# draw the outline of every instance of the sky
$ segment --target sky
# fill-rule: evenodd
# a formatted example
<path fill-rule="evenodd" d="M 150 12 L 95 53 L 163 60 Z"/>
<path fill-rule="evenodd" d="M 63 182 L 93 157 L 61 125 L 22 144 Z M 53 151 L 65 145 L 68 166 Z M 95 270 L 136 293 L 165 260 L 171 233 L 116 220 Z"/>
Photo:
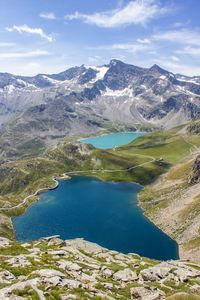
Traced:
<path fill-rule="evenodd" d="M 91 66 L 108 64 L 111 59 L 118 59 L 131 64 L 143 67 L 151 67 L 154 63 L 172 72 L 193 76 L 200 75 L 200 0 L 56 0 L 0 0 L 0 72 L 6 72 L 24 75 L 34 75 L 38 73 L 57 73 L 75 65 L 82 65 Z"/>

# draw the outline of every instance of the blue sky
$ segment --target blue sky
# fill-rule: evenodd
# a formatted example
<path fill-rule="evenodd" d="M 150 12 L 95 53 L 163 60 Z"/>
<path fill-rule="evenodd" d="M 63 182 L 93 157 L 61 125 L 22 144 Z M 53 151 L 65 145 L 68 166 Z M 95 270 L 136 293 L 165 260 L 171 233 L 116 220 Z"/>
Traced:
<path fill-rule="evenodd" d="M 110 59 L 115 58 L 140 66 L 149 67 L 155 63 L 173 72 L 189 75 L 200 75 L 200 0 L 122 0 L 116 1 L 110 0 L 0 0 L 0 72 L 8 72 L 16 74 L 33 75 L 37 73 L 54 73 L 62 71 L 71 66 L 84 64 L 88 66 L 108 63 Z"/>

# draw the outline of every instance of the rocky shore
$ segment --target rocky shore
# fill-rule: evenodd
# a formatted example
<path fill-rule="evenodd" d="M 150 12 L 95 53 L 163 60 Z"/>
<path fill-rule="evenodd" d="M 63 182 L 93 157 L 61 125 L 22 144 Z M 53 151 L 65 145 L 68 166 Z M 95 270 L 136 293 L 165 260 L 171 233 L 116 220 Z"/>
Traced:
<path fill-rule="evenodd" d="M 22 200 L 18 205 L 14 206 L 12 206 L 0 208 L 0 212 L 5 212 L 13 210 L 21 207 L 26 206 L 30 199 L 34 197 L 38 197 L 36 198 L 37 200 L 39 199 L 39 195 L 43 192 L 50 190 L 54 190 L 58 188 L 59 184 L 59 180 L 67 180 L 71 177 L 66 174 L 65 173 L 59 177 L 52 176 L 52 180 L 54 181 L 55 185 L 53 186 L 41 188 L 39 189 L 34 193 L 30 195 L 29 195 Z"/>
<path fill-rule="evenodd" d="M 4 238 L 0 238 L 0 258 L 1 262 L 0 279 L 0 299 L 11 300 L 20 300 L 37 299 L 41 300 L 50 299 L 57 299 L 61 300 L 74 299 L 106 299 L 110 300 L 119 299 L 138 299 L 145 300 L 168 299 L 183 299 L 188 293 L 191 298 L 186 299 L 200 299 L 200 266 L 192 264 L 186 261 L 173 261 L 161 262 L 141 257 L 137 254 L 131 253 L 127 255 L 115 251 L 111 251 L 100 246 L 86 241 L 82 239 L 78 239 L 63 241 L 57 236 L 52 236 L 33 242 L 21 244 L 16 243 Z M 178 295 L 182 298 L 173 298 L 172 295 Z"/>
<path fill-rule="evenodd" d="M 140 193 L 139 202 L 140 205 L 144 210 L 145 215 L 158 227 L 178 243 L 179 249 L 179 257 L 182 259 L 188 260 L 192 262 L 200 263 L 200 240 L 199 238 L 200 222 L 200 159 L 199 152 L 197 152 L 187 160 L 169 169 L 169 171 L 157 179 L 157 181 L 148 186 Z"/>

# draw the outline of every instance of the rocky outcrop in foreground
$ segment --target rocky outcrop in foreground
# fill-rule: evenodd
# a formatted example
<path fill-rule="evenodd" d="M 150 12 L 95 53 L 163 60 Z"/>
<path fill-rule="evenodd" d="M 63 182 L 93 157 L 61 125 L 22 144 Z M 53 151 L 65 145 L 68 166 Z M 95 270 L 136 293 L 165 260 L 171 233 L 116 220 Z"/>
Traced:
<path fill-rule="evenodd" d="M 196 121 L 196 122 L 191 123 L 188 127 L 187 129 L 189 133 L 197 135 L 200 135 L 200 121 Z"/>
<path fill-rule="evenodd" d="M 183 299 L 184 295 L 190 294 L 191 295 L 195 294 L 198 296 L 187 299 L 198 299 L 200 294 L 200 266 L 194 265 L 190 263 L 179 261 L 172 261 L 162 262 L 140 257 L 139 255 L 131 253 L 127 255 L 122 254 L 115 251 L 110 251 L 95 244 L 79 239 L 63 241 L 57 236 L 42 239 L 36 242 L 20 244 L 12 242 L 5 238 L 0 238 L 0 299 L 11 300 L 40 299 L 38 300 L 53 299 L 59 299 L 63 300 L 72 299 L 138 299 L 147 300 L 166 299 L 172 295 L 177 294 L 182 298 L 171 298 L 174 299 Z"/>
<path fill-rule="evenodd" d="M 189 183 L 192 184 L 196 184 L 200 182 L 200 155 L 197 156 L 192 168 L 192 173 L 189 179 Z"/>

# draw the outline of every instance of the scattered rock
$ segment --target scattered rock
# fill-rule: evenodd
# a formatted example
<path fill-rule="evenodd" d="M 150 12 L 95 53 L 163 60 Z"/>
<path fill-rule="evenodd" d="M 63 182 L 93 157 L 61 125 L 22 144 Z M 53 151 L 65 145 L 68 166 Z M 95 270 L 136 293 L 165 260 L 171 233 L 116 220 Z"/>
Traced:
<path fill-rule="evenodd" d="M 10 272 L 6 270 L 7 271 L 1 271 L 0 274 L 0 284 L 8 284 L 12 282 L 15 278 L 15 276 Z"/>
<path fill-rule="evenodd" d="M 114 280 L 126 282 L 133 281 L 137 280 L 138 278 L 137 274 L 130 269 L 129 268 L 125 268 L 127 269 L 121 270 L 119 271 L 114 274 L 113 277 Z"/>
<path fill-rule="evenodd" d="M 39 242 L 34 242 L 28 245 L 28 254 L 16 255 L 1 255 L 0 272 L 0 285 L 6 286 L 0 289 L 0 299 L 29 300 L 34 291 L 38 296 L 38 299 L 43 300 L 50 299 L 52 295 L 52 291 L 56 288 L 62 300 L 83 299 L 91 299 L 95 297 L 101 299 L 114 300 L 129 294 L 132 295 L 127 299 L 155 300 L 166 299 L 168 294 L 165 295 L 162 289 L 171 294 L 176 291 L 176 287 L 180 285 L 189 293 L 200 294 L 200 271 L 197 266 L 181 261 L 173 261 L 161 262 L 156 264 L 149 259 L 148 265 L 146 260 L 134 254 L 125 255 L 114 251 L 110 251 L 95 244 L 79 239 L 67 241 L 63 244 L 58 236 L 43 238 L 43 243 Z M 22 297 L 16 295 L 16 291 L 22 292 L 22 296 L 25 289 L 27 295 Z M 172 283 L 167 290 L 168 282 Z M 9 265 L 9 271 L 5 269 Z M 22 246 L 27 247 L 26 243 Z M 48 243 L 52 243 L 51 247 Z M 137 272 L 132 268 L 136 268 Z"/>
<path fill-rule="evenodd" d="M 182 292 L 178 292 L 180 293 L 177 293 L 171 296 L 166 298 L 168 300 L 200 300 L 200 296 L 196 295 L 191 295 L 191 292 L 190 294 Z"/>
<path fill-rule="evenodd" d="M 51 286 L 56 286 L 60 285 L 61 286 L 63 285 L 63 281 L 61 277 L 59 276 L 53 276 L 49 277 L 43 277 L 41 281 L 42 286 L 43 285 L 47 285 L 49 288 L 49 284 Z"/>
<path fill-rule="evenodd" d="M 0 237 L 0 248 L 8 247 L 10 245 L 11 241 L 9 239 L 2 237 Z"/>
<path fill-rule="evenodd" d="M 164 292 L 156 288 L 152 288 L 148 286 L 143 286 L 145 287 L 137 287 L 131 288 L 131 299 L 152 300 L 156 300 L 165 299 L 165 295 Z"/>
<path fill-rule="evenodd" d="M 187 281 L 191 278 L 195 278 L 200 277 L 200 271 L 196 270 L 195 269 L 183 264 L 182 262 L 163 262 L 155 266 L 151 267 L 150 267 L 141 271 L 140 274 L 144 280 L 145 281 L 162 281 L 163 279 L 167 280 L 173 278 L 181 282 Z"/>
<path fill-rule="evenodd" d="M 31 263 L 27 260 L 26 256 L 22 255 L 18 255 L 20 256 L 15 256 L 7 260 L 6 262 L 13 267 L 26 267 L 31 265 Z"/>
<path fill-rule="evenodd" d="M 48 243 L 48 246 L 61 246 L 61 247 L 66 245 L 66 242 L 61 239 L 60 240 L 60 235 L 55 235 L 53 236 L 45 237 L 40 240 L 45 241 L 49 242 Z"/>
<path fill-rule="evenodd" d="M 85 283 L 96 283 L 97 282 L 96 277 L 97 276 L 93 273 L 92 275 L 89 275 L 85 273 L 81 273 L 80 276 L 81 281 L 83 281 Z"/>
<path fill-rule="evenodd" d="M 48 241 L 51 241 L 53 239 L 60 238 L 60 235 L 54 235 L 52 236 L 44 237 L 39 240 L 50 242 Z"/>
<path fill-rule="evenodd" d="M 9 297 L 4 298 L 4 300 L 30 300 L 26 297 L 25 299 L 25 297 L 17 296 L 10 296 L 12 297 L 7 296 Z"/>
<path fill-rule="evenodd" d="M 108 268 L 104 266 L 101 271 L 102 271 L 102 276 L 106 278 L 108 278 L 112 277 L 112 276 L 114 272 Z"/>
<path fill-rule="evenodd" d="M 189 184 L 193 185 L 199 183 L 200 181 L 200 156 L 199 154 L 196 158 L 196 159 L 193 165 L 191 174 L 189 178 Z"/>
<path fill-rule="evenodd" d="M 97 244 L 90 242 L 88 242 L 83 239 L 75 239 L 73 240 L 68 240 L 66 241 L 66 245 L 69 245 L 80 250 L 84 251 L 85 253 L 92 254 L 96 254 L 101 253 L 106 251 L 108 250 L 102 247 Z"/>
<path fill-rule="evenodd" d="M 59 263 L 59 267 L 66 270 L 67 271 L 74 271 L 78 272 L 78 271 L 82 270 L 82 266 L 81 268 L 77 263 L 70 262 L 72 261 L 61 260 Z"/>
<path fill-rule="evenodd" d="M 110 253 L 106 252 L 104 253 L 98 253 L 95 257 L 102 259 L 106 260 L 105 261 L 110 263 L 110 262 L 114 261 L 114 259 L 112 255 Z"/>
<path fill-rule="evenodd" d="M 68 300 L 77 299 L 77 296 L 73 294 L 70 294 L 66 295 L 60 295 L 61 299 L 62 300 Z"/>
<path fill-rule="evenodd" d="M 70 289 L 74 289 L 81 288 L 82 284 L 81 282 L 76 280 L 70 279 L 64 279 L 62 282 L 62 286 L 65 287 L 69 288 Z"/>
<path fill-rule="evenodd" d="M 113 284 L 108 282 L 103 282 L 102 284 L 106 290 L 112 290 L 113 288 Z"/>
<path fill-rule="evenodd" d="M 171 268 L 166 265 L 167 266 L 157 265 L 153 267 L 152 267 L 142 270 L 140 274 L 141 274 L 142 278 L 146 281 L 158 281 L 164 278 L 170 272 Z"/>
<path fill-rule="evenodd" d="M 198 284 L 194 284 L 191 288 L 191 290 L 192 292 L 200 295 L 200 283 Z"/>
<path fill-rule="evenodd" d="M 63 278 L 66 276 L 61 272 L 53 269 L 40 269 L 42 270 L 38 270 L 32 273 L 35 274 L 36 274 L 42 277 L 45 277 L 50 278 L 56 276 Z"/>
<path fill-rule="evenodd" d="M 173 274 L 175 274 L 181 282 L 187 281 L 192 278 L 195 278 L 200 277 L 200 271 L 195 270 L 191 268 L 187 267 L 188 268 L 178 268 L 175 270 L 173 270 Z"/>
<path fill-rule="evenodd" d="M 48 251 L 48 253 L 54 256 L 66 256 L 67 252 L 66 254 L 66 251 L 62 250 L 58 250 L 54 251 L 49 250 L 51 251 Z"/>

